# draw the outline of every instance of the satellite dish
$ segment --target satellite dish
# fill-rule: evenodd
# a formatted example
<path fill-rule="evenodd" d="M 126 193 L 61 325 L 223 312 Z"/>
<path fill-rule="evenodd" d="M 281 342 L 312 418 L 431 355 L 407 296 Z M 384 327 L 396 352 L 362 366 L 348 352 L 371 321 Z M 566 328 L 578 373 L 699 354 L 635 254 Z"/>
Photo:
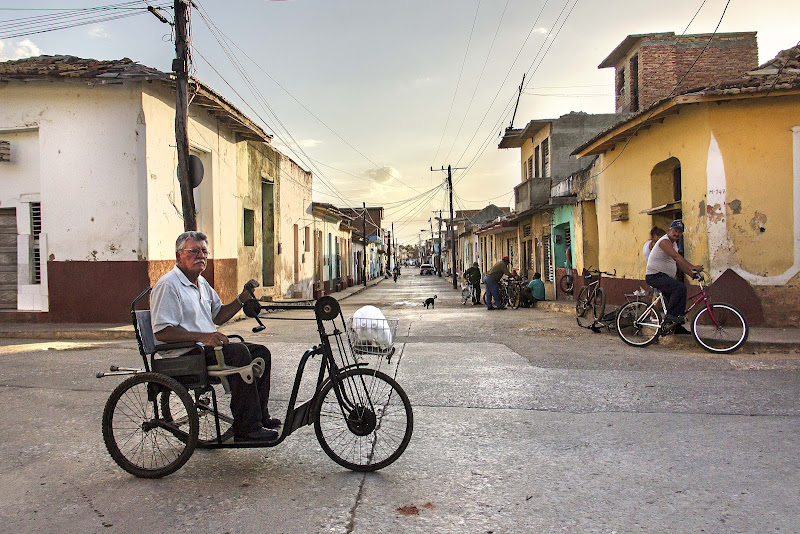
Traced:
<path fill-rule="evenodd" d="M 201 159 L 197 156 L 193 154 L 189 156 L 188 169 L 188 177 L 191 188 L 193 189 L 199 186 L 203 179 L 204 171 L 203 165 Z"/>

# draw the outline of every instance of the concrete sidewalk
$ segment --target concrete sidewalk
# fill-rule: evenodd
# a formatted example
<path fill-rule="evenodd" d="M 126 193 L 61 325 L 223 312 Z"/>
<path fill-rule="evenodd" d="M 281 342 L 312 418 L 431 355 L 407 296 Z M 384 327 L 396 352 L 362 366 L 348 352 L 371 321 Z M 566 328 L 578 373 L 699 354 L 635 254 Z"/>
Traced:
<path fill-rule="evenodd" d="M 134 329 L 131 323 L 108 324 L 92 323 L 34 323 L 0 322 L 0 339 L 4 339 L 73 340 L 102 340 L 135 339 Z M 330 295 L 341 301 L 366 289 L 382 282 L 386 278 L 380 277 L 367 282 L 367 286 L 362 285 L 352 286 Z M 246 318 L 243 314 L 238 314 L 232 321 L 242 320 Z"/>
<path fill-rule="evenodd" d="M 776 328 L 760 327 L 750 327 L 748 338 L 743 349 L 756 350 L 783 350 L 800 352 L 800 328 Z M 535 307 L 575 316 L 575 301 L 559 300 L 538 302 Z M 692 336 L 678 336 L 672 335 L 660 338 L 658 342 L 665 346 L 684 347 L 697 346 Z"/>

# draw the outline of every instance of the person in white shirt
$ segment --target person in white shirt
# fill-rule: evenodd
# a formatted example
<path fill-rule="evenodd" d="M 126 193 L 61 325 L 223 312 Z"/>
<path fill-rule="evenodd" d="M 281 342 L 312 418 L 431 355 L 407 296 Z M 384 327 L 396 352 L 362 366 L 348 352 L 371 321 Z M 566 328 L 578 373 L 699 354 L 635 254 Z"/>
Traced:
<path fill-rule="evenodd" d="M 653 246 L 666 232 L 661 228 L 655 225 L 650 231 L 650 239 L 644 244 L 643 249 L 643 256 L 646 264 Z"/>
<path fill-rule="evenodd" d="M 681 220 L 675 220 L 671 224 L 668 232 L 654 244 L 648 258 L 645 282 L 651 286 L 661 291 L 667 301 L 667 314 L 664 321 L 668 325 L 678 325 L 683 323 L 686 304 L 686 286 L 675 278 L 678 268 L 691 277 L 695 273 L 703 270 L 703 265 L 692 265 L 678 253 L 677 243 L 683 236 L 684 226 Z"/>
<path fill-rule="evenodd" d="M 231 343 L 226 336 L 217 331 L 217 325 L 222 325 L 236 314 L 258 284 L 254 279 L 246 283 L 242 292 L 231 303 L 223 304 L 216 292 L 201 274 L 205 270 L 209 253 L 207 236 L 200 232 L 183 232 L 176 241 L 176 264 L 173 270 L 161 277 L 153 288 L 150 300 L 153 331 L 157 340 L 163 343 L 172 343 L 189 341 L 202 343 L 207 365 L 217 364 L 214 347 L 222 347 L 225 363 L 237 367 L 249 365 L 254 358 L 261 357 L 265 362 L 265 373 L 248 385 L 237 373 L 228 377 L 231 390 L 231 408 L 234 436 L 237 441 L 270 441 L 278 437 L 278 432 L 272 429 L 281 425 L 281 420 L 270 417 L 267 405 L 269 395 L 271 358 L 269 350 L 262 345 L 246 343 Z"/>

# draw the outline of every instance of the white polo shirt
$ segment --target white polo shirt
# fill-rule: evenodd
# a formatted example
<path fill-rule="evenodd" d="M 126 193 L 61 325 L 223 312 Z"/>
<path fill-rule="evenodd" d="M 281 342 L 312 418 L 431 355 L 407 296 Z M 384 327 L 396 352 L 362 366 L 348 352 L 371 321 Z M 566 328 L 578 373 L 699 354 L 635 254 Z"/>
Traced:
<path fill-rule="evenodd" d="M 176 265 L 172 271 L 161 277 L 154 286 L 150 296 L 152 329 L 154 334 L 170 326 L 179 326 L 188 331 L 205 333 L 216 332 L 217 328 L 213 321 L 222 306 L 219 296 L 202 275 L 198 277 L 198 286 L 193 285 Z"/>

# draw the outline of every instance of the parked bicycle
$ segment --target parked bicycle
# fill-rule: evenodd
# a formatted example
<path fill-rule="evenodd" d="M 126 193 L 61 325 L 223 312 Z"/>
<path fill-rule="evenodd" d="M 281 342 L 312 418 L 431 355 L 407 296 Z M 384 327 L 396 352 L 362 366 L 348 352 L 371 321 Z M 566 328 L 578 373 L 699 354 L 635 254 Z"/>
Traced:
<path fill-rule="evenodd" d="M 573 281 L 573 274 L 567 273 L 562 276 L 559 280 L 559 287 L 563 293 L 568 294 L 572 294 L 574 286 Z"/>
<path fill-rule="evenodd" d="M 471 301 L 474 286 L 468 282 L 463 282 L 462 285 L 461 295 L 462 301 L 462 305 L 466 304 L 469 301 Z"/>
<path fill-rule="evenodd" d="M 522 278 L 518 280 L 508 280 L 508 286 L 509 300 L 510 304 L 513 309 L 517 309 L 521 306 L 522 292 L 527 285 L 529 281 Z"/>
<path fill-rule="evenodd" d="M 505 277 L 500 280 L 498 284 L 502 307 L 511 307 L 512 300 L 511 299 L 509 285 L 514 281 L 510 279 Z M 488 291 L 484 291 L 482 298 L 483 304 L 488 307 L 488 299 L 490 296 Z"/>
<path fill-rule="evenodd" d="M 589 328 L 599 321 L 603 319 L 605 313 L 606 299 L 604 290 L 600 285 L 602 275 L 616 276 L 616 270 L 612 273 L 590 268 L 586 269 L 589 273 L 584 279 L 588 282 L 581 288 L 576 301 L 576 317 L 578 325 L 585 328 Z"/>
<path fill-rule="evenodd" d="M 700 287 L 698 292 L 687 298 L 689 302 L 694 301 L 685 312 L 688 314 L 702 303 L 699 311 L 691 323 L 691 332 L 696 342 L 705 350 L 715 353 L 730 353 L 741 347 L 745 342 L 750 332 L 747 323 L 741 312 L 732 305 L 724 303 L 710 303 L 705 288 L 706 283 L 710 281 L 707 275 L 701 272 L 694 275 Z M 644 302 L 634 301 L 627 304 L 621 309 L 617 317 L 617 326 L 619 335 L 624 342 L 633 346 L 647 346 L 655 342 L 657 338 L 674 332 L 676 325 L 665 325 L 666 305 L 663 295 L 659 293 L 650 304 Z"/>

